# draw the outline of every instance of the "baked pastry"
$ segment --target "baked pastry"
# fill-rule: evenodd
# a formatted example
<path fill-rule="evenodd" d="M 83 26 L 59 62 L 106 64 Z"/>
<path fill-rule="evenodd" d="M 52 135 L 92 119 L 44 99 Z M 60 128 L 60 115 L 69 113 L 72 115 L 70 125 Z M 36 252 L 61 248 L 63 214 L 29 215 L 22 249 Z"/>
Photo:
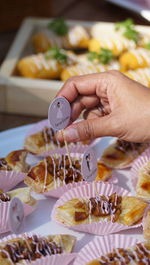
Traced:
<path fill-rule="evenodd" d="M 150 162 L 148 162 L 140 169 L 139 170 L 136 177 L 137 177 L 136 192 L 136 194 L 137 196 L 147 200 L 150 200 Z"/>
<path fill-rule="evenodd" d="M 41 154 L 48 151 L 53 150 L 58 147 L 63 147 L 64 145 L 64 143 L 58 141 L 55 135 L 55 133 L 53 129 L 49 127 L 44 127 L 43 130 L 31 135 L 26 137 L 25 139 L 24 146 L 25 149 L 34 154 Z"/>
<path fill-rule="evenodd" d="M 129 265 L 133 264 L 136 265 L 149 265 L 150 259 L 150 243 L 148 240 L 147 242 L 139 243 L 127 249 L 122 248 L 118 248 L 114 249 L 111 253 L 108 253 L 100 257 L 99 258 L 88 263 L 87 265 Z"/>
<path fill-rule="evenodd" d="M 44 236 L 34 235 L 30 236 L 26 235 L 22 235 L 22 237 L 15 238 L 10 240 L 4 241 L 0 243 L 0 264 L 2 265 L 17 264 L 25 264 L 43 257 L 48 256 L 64 253 L 70 253 L 72 250 L 75 243 L 75 237 L 70 235 L 54 235 Z"/>
<path fill-rule="evenodd" d="M 101 196 L 97 195 L 96 197 L 90 198 L 76 198 L 69 200 L 62 205 L 56 208 L 56 214 L 55 216 L 56 220 L 68 226 L 72 226 L 82 224 L 90 224 L 94 222 L 99 222 L 105 220 L 119 223 L 124 225 L 131 226 L 135 224 L 140 221 L 143 216 L 145 210 L 148 204 L 133 196 L 120 196 L 114 193 L 109 196 Z"/>
<path fill-rule="evenodd" d="M 141 68 L 134 70 L 130 70 L 124 73 L 126 75 L 133 80 L 138 82 L 145 86 L 150 87 L 150 68 Z"/>
<path fill-rule="evenodd" d="M 84 63 L 82 62 L 82 58 L 79 58 L 79 63 L 75 65 L 66 67 L 62 71 L 60 76 L 62 81 L 66 81 L 69 78 L 77 75 L 78 76 L 88 74 L 103 72 L 107 70 L 119 70 L 120 68 L 120 66 L 118 62 L 116 61 L 115 60 L 108 64 L 96 63 Z"/>
<path fill-rule="evenodd" d="M 12 170 L 22 172 L 27 172 L 29 168 L 29 166 L 26 162 L 26 158 L 28 153 L 27 151 L 23 149 L 24 150 L 17 150 L 13 151 L 10 153 L 4 158 L 0 158 L 0 170 L 7 170 L 11 171 Z"/>
<path fill-rule="evenodd" d="M 138 68 L 142 68 L 149 67 L 150 65 L 150 50 L 143 48 L 138 48 L 136 49 L 132 49 L 126 52 L 120 56 L 119 61 L 121 65 L 121 69 L 124 71 L 130 70 L 131 69 L 133 70 Z"/>
<path fill-rule="evenodd" d="M 146 215 L 144 219 L 143 226 L 143 234 L 145 239 L 150 240 L 150 209 L 147 209 L 147 211 Z"/>
<path fill-rule="evenodd" d="M 5 193 L 8 197 L 9 195 L 10 200 L 15 197 L 19 198 L 22 202 L 22 203 L 27 204 L 30 206 L 34 206 L 38 203 L 37 202 L 31 195 L 31 189 L 28 187 L 23 187 L 25 188 L 21 188 L 15 189 Z"/>
<path fill-rule="evenodd" d="M 102 161 L 98 161 L 97 175 L 95 181 L 108 181 L 112 176 L 112 169 L 106 166 Z"/>
<path fill-rule="evenodd" d="M 80 163 L 78 159 L 72 158 L 70 163 L 68 156 L 69 155 L 61 155 L 59 156 L 49 156 L 42 160 L 36 165 L 31 168 L 28 173 L 26 178 L 25 178 L 24 182 L 32 188 L 35 192 L 40 193 L 46 192 L 50 190 L 54 189 L 69 183 L 82 181 L 83 179 L 81 173 Z"/>
<path fill-rule="evenodd" d="M 31 78 L 50 79 L 55 79 L 59 78 L 61 72 L 63 68 L 62 64 L 58 61 L 54 59 L 50 58 L 51 59 L 46 58 L 46 54 L 38 53 L 40 54 L 35 55 L 27 56 L 23 58 L 18 62 L 17 66 L 17 70 L 21 76 Z"/>
<path fill-rule="evenodd" d="M 36 53 L 42 53 L 46 52 L 50 47 L 58 46 L 56 47 L 67 49 L 87 49 L 89 40 L 89 35 L 87 29 L 80 25 L 76 25 L 74 26 L 69 28 L 67 34 L 60 36 L 51 30 L 45 28 L 40 31 L 33 36 L 32 41 Z"/>
<path fill-rule="evenodd" d="M 131 162 L 137 158 L 149 145 L 149 143 L 132 143 L 119 139 L 116 140 L 116 141 L 107 147 L 104 151 L 102 155 L 101 160 L 105 165 L 111 168 L 119 168 L 129 166 Z"/>
<path fill-rule="evenodd" d="M 123 52 L 129 49 L 134 48 L 136 47 L 136 43 L 132 40 L 130 40 L 126 38 L 122 35 L 122 32 L 119 32 L 115 30 L 115 26 L 113 23 L 112 25 L 108 24 L 108 25 L 101 23 L 95 23 L 91 29 L 91 33 L 92 37 L 90 41 L 89 42 L 89 51 L 99 52 L 100 48 L 105 48 L 111 50 L 115 56 L 117 56 L 121 54 Z"/>

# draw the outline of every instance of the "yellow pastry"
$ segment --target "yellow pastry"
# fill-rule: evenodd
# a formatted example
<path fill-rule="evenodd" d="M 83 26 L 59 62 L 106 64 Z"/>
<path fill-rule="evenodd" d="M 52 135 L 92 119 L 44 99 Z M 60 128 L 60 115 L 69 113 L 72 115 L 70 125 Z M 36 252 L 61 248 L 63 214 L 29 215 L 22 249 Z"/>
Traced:
<path fill-rule="evenodd" d="M 136 49 L 132 49 L 124 53 L 120 56 L 119 61 L 121 65 L 121 69 L 124 71 L 130 70 L 131 69 L 133 70 L 138 68 L 142 68 L 149 67 L 150 65 L 150 50 L 142 48 L 138 48 Z"/>

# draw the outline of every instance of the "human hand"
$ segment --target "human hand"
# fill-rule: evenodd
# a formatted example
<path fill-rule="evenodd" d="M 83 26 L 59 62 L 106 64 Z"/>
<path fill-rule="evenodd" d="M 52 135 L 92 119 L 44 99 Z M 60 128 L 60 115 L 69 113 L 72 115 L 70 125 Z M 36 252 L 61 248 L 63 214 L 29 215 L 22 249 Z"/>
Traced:
<path fill-rule="evenodd" d="M 73 142 L 82 141 L 104 136 L 114 136 L 127 141 L 138 142 L 142 142 L 150 140 L 150 131 L 149 127 L 150 123 L 150 89 L 130 79 L 118 71 L 109 71 L 101 73 L 74 77 L 66 82 L 60 91 L 57 96 L 63 96 L 71 103 L 72 113 L 71 121 L 76 120 L 82 111 L 85 110 L 84 115 L 85 120 L 69 125 L 64 131 L 66 142 Z M 59 140 L 63 140 L 62 135 L 59 131 L 57 136 Z"/>

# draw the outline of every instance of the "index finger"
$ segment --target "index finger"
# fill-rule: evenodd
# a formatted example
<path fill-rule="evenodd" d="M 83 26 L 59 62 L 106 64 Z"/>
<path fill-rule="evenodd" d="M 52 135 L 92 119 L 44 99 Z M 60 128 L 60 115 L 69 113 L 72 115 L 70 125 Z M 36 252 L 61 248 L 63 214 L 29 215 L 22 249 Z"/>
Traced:
<path fill-rule="evenodd" d="M 100 77 L 101 73 L 97 73 L 99 74 L 92 74 L 80 76 L 74 77 L 67 80 L 57 95 L 57 96 L 61 96 L 64 97 L 71 103 L 80 95 L 92 95 L 96 94 L 96 89 L 99 77 Z"/>

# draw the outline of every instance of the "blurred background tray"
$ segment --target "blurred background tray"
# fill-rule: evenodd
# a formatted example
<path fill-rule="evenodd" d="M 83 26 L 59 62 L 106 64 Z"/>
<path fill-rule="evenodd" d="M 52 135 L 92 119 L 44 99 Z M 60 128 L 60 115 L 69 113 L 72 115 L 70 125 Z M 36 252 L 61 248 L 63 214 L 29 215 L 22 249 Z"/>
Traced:
<path fill-rule="evenodd" d="M 15 68 L 18 61 L 22 57 L 33 53 L 33 47 L 32 49 L 31 39 L 34 33 L 39 29 L 43 27 L 46 27 L 50 19 L 34 18 L 26 18 L 23 22 L 17 35 L 9 51 L 7 56 L 2 65 L 0 69 L 0 111 L 4 111 L 10 113 L 15 113 L 31 115 L 42 116 L 46 116 L 48 108 L 50 102 L 55 96 L 63 84 L 63 81 L 51 80 L 47 80 L 26 78 L 15 75 Z M 87 22 L 71 20 L 65 20 L 69 26 L 79 24 L 85 27 L 90 27 L 96 22 Z M 143 32 L 149 32 L 150 30 L 148 26 L 137 26 L 138 29 Z M 101 22 L 104 27 L 110 25 L 111 27 L 113 23 Z"/>

